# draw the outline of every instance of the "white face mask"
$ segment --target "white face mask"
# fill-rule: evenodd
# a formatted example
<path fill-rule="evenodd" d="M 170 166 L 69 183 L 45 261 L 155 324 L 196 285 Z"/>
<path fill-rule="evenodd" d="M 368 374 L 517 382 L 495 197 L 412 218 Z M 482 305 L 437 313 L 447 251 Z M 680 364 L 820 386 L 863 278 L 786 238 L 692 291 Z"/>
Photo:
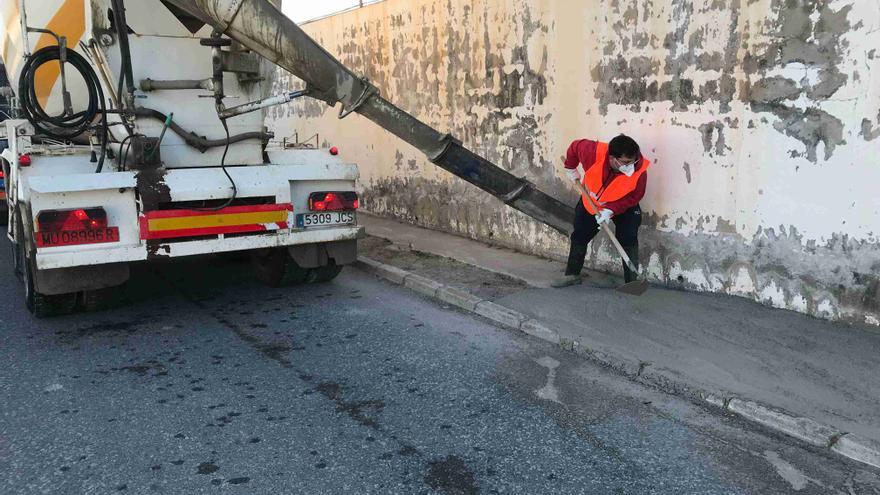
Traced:
<path fill-rule="evenodd" d="M 619 160 L 613 156 L 612 159 L 616 164 L 616 170 L 621 173 L 627 176 L 627 177 L 631 177 L 634 173 L 636 164 L 639 161 L 637 160 L 625 165 L 621 165 Z"/>

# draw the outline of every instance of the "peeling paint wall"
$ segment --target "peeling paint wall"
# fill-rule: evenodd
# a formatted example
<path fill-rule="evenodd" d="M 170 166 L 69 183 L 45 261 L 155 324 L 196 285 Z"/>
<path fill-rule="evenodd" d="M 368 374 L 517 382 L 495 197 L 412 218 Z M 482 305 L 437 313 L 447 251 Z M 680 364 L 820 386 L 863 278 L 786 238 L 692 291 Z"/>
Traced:
<path fill-rule="evenodd" d="M 393 102 L 515 174 L 528 177 L 543 190 L 575 204 L 577 196 L 564 179 L 560 160 L 571 140 L 586 137 L 608 140 L 621 131 L 634 137 L 656 164 L 649 173 L 648 193 L 641 205 L 647 216 L 640 234 L 642 260 L 654 280 L 672 287 L 733 294 L 820 317 L 878 325 L 880 321 L 880 53 L 880 2 L 863 0 L 664 0 L 571 2 L 560 0 L 391 0 L 305 25 L 307 31 L 348 66 L 369 78 Z M 278 136 L 313 136 L 340 147 L 344 158 L 360 164 L 366 208 L 376 213 L 541 255 L 562 259 L 567 252 L 568 240 L 427 162 L 417 151 L 357 115 L 338 121 L 337 111 L 313 100 L 271 110 L 267 120 Z M 600 270 L 621 270 L 610 244 L 597 236 L 587 263 Z M 301 84 L 283 73 L 276 82 L 278 92 Z"/>

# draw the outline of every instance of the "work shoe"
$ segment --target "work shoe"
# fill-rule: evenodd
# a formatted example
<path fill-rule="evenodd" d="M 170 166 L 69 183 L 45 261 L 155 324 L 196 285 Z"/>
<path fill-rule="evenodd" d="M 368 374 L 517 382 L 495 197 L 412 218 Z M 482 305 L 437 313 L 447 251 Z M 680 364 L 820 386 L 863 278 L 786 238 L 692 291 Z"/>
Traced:
<path fill-rule="evenodd" d="M 555 288 L 561 288 L 579 284 L 583 283 L 582 282 L 582 275 L 565 275 L 551 282 L 551 286 Z"/>

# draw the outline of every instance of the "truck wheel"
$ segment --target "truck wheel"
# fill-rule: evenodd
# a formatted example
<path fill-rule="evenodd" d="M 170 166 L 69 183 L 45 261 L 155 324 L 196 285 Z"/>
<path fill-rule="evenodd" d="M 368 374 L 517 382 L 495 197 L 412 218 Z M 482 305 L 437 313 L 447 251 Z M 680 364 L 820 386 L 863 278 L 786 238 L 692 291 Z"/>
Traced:
<path fill-rule="evenodd" d="M 20 252 L 17 244 L 12 244 L 13 270 L 14 274 L 17 279 L 22 280 L 23 271 L 22 266 L 23 264 L 20 257 Z"/>
<path fill-rule="evenodd" d="M 22 280 L 24 263 L 23 260 L 23 251 L 20 247 L 22 240 L 22 227 L 20 218 L 16 214 L 14 221 L 14 238 L 17 242 L 12 244 L 13 268 L 15 276 L 20 280 Z"/>
<path fill-rule="evenodd" d="M 264 250 L 256 250 L 251 253 L 251 265 L 257 279 L 262 283 L 270 287 L 278 287 L 301 284 L 306 282 L 310 275 L 310 270 L 301 268 L 289 255 L 286 248 L 273 248 Z"/>
<path fill-rule="evenodd" d="M 37 318 L 43 318 L 68 314 L 72 313 L 76 309 L 77 294 L 73 293 L 56 295 L 45 295 L 36 291 L 34 276 L 35 268 L 32 261 L 26 258 L 24 252 L 24 247 L 19 243 L 22 259 L 25 260 L 23 269 L 24 273 L 25 301 L 27 309 Z"/>
<path fill-rule="evenodd" d="M 316 283 L 328 282 L 336 278 L 344 267 L 336 265 L 331 260 L 331 264 L 326 266 L 313 269 L 312 270 L 311 282 Z"/>
<path fill-rule="evenodd" d="M 5 207 L 6 207 L 4 211 L 0 212 L 0 226 L 7 226 L 10 219 L 9 215 L 12 210 L 10 207 L 9 202 L 7 188 L 9 173 L 6 163 L 5 159 L 0 159 L 0 169 L 3 173 L 4 178 L 5 182 L 3 187 L 2 185 L 2 191 L 7 193 L 7 197 L 2 200 Z"/>

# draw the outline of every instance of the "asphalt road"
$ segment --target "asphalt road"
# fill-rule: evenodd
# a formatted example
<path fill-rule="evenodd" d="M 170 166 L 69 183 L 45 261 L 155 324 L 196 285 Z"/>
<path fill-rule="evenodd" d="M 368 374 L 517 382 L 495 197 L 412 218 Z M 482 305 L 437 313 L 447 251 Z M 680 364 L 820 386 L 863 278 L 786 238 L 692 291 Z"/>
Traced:
<path fill-rule="evenodd" d="M 641 387 L 542 342 L 498 328 L 350 268 L 332 283 L 280 289 L 263 288 L 249 276 L 247 263 L 216 259 L 138 268 L 123 294 L 127 305 L 115 310 L 44 320 L 33 320 L 24 309 L 20 285 L 8 267 L 0 276 L 0 296 L 4 302 L 0 340 L 0 494 L 211 493 L 250 494 L 397 493 L 474 494 L 478 493 L 713 494 L 741 493 L 880 494 L 879 473 L 671 397 Z M 0 265 L 10 266 L 6 240 L 0 242 Z"/>

